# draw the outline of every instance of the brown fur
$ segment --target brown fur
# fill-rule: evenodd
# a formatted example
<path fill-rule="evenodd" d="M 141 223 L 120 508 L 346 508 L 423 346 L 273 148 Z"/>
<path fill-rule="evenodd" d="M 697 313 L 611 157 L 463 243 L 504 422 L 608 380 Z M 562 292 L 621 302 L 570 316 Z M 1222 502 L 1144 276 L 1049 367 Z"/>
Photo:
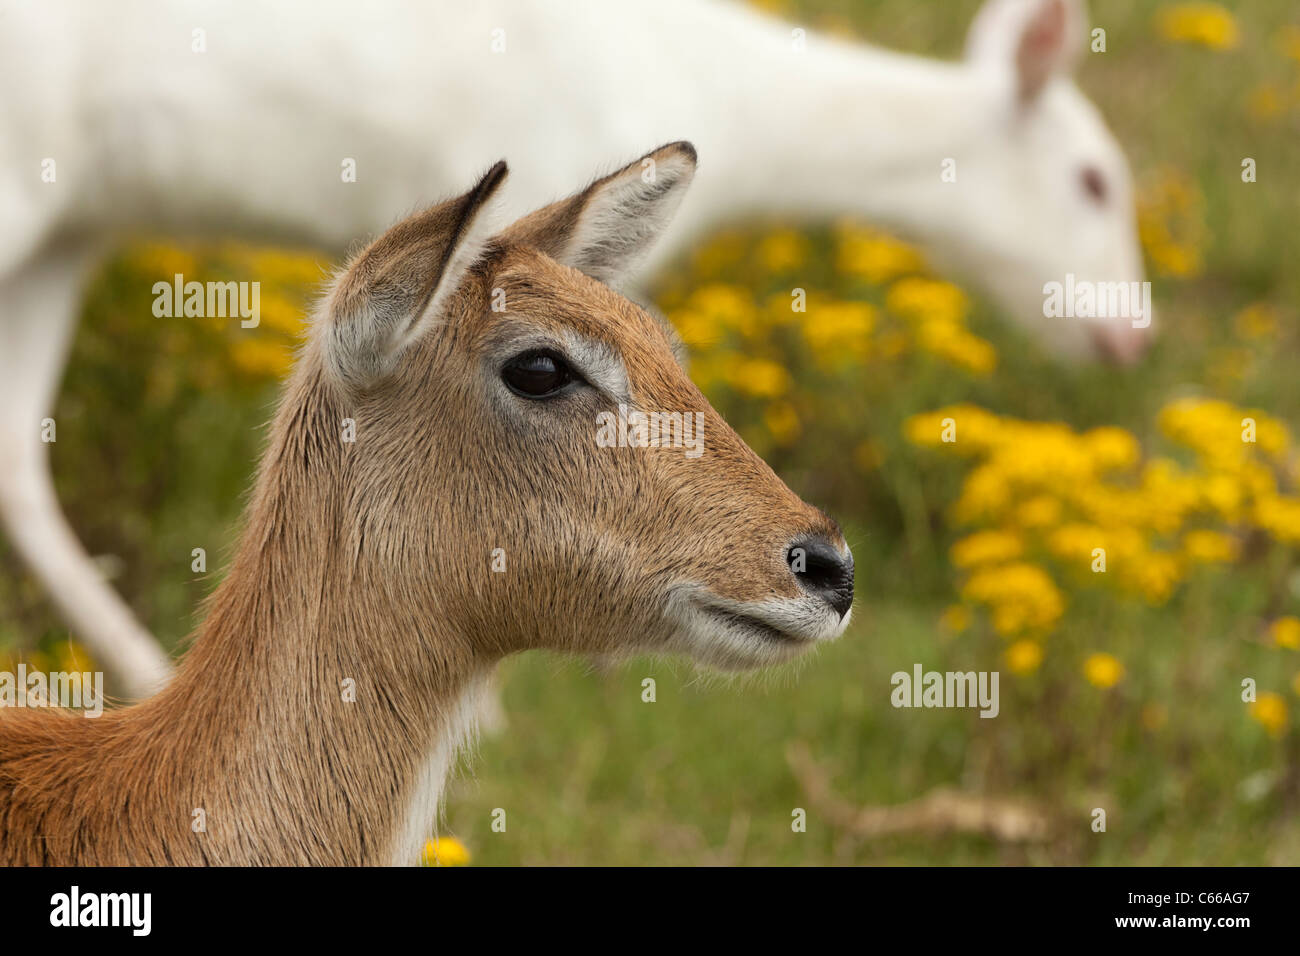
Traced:
<path fill-rule="evenodd" d="M 666 588 L 681 578 L 702 581 L 722 595 L 749 601 L 796 592 L 783 553 L 793 536 L 814 531 L 840 539 L 830 520 L 795 496 L 715 413 L 675 360 L 671 337 L 655 318 L 582 273 L 546 256 L 574 225 L 563 203 L 508 230 L 460 277 L 431 329 L 417 336 L 392 368 L 363 383 L 341 381 L 326 358 L 339 324 L 355 321 L 377 294 L 398 310 L 434 295 L 424 268 L 439 276 L 499 178 L 484 188 L 400 224 L 360 255 L 335 287 L 284 391 L 234 561 L 171 685 L 151 700 L 92 719 L 34 710 L 0 712 L 0 864 L 375 864 L 390 862 L 421 767 L 449 730 L 450 713 L 460 692 L 508 654 L 540 647 L 579 653 L 654 651 L 672 635 L 662 610 Z M 706 452 L 696 461 L 673 449 L 596 448 L 594 416 L 609 404 L 590 390 L 554 403 L 510 402 L 496 380 L 511 335 L 573 330 L 606 343 L 624 358 L 632 394 L 642 408 L 698 410 L 706 414 Z M 488 309 L 493 289 L 503 289 L 510 308 L 502 315 Z M 507 573 L 490 572 L 490 551 L 505 548 Z M 356 443 L 339 440 L 343 418 L 356 419 Z M 356 680 L 357 702 L 342 701 L 341 681 Z M 206 833 L 190 829 L 196 807 L 206 813 Z"/>

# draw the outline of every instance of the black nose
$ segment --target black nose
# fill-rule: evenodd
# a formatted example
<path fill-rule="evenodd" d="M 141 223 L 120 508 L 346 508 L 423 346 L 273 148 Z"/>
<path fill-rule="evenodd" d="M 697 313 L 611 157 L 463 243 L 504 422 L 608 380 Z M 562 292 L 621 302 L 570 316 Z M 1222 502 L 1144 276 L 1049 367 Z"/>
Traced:
<path fill-rule="evenodd" d="M 787 562 L 803 588 L 807 591 L 822 598 L 843 618 L 852 604 L 854 589 L 854 567 L 851 553 L 844 556 L 827 541 L 819 538 L 801 539 L 793 544 L 787 553 Z"/>

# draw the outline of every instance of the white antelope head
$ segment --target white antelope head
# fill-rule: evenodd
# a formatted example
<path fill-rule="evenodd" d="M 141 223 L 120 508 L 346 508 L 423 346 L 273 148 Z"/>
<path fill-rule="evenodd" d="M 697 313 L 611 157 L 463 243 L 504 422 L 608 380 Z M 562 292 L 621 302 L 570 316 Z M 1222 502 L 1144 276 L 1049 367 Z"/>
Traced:
<path fill-rule="evenodd" d="M 957 157 L 956 181 L 943 184 L 951 201 L 935 214 L 942 234 L 935 244 L 942 258 L 974 276 L 1052 352 L 1070 358 L 1105 358 L 1129 363 L 1141 355 L 1154 332 L 1150 311 L 1131 306 L 1116 315 L 1045 316 L 1048 283 L 1103 284 L 1126 283 L 1125 290 L 1137 292 L 1145 278 L 1137 234 L 1133 182 L 1125 156 L 1095 107 L 1071 80 L 1072 69 L 1090 45 L 1083 0 L 990 0 L 981 10 L 968 33 L 965 69 L 971 87 L 982 100 L 976 127 Z"/>

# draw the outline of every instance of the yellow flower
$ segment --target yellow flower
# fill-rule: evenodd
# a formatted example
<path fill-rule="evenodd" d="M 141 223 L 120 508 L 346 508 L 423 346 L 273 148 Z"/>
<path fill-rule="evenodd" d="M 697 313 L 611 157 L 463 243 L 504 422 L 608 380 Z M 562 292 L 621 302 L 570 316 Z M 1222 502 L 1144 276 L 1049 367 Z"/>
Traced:
<path fill-rule="evenodd" d="M 1136 437 L 1130 432 L 1121 428 L 1110 426 L 1094 428 L 1084 433 L 1081 437 L 1087 453 L 1100 471 L 1131 468 L 1140 458 L 1140 449 Z"/>
<path fill-rule="evenodd" d="M 1162 604 L 1169 599 L 1181 579 L 1183 572 L 1182 562 L 1177 555 L 1165 552 L 1150 551 L 1135 559 L 1129 569 L 1132 579 L 1132 584 L 1146 599 L 1152 606 Z"/>
<path fill-rule="evenodd" d="M 177 274 L 182 275 L 185 281 L 197 280 L 196 274 L 199 269 L 199 260 L 191 251 L 159 242 L 141 242 L 134 245 L 126 254 L 126 261 L 129 267 L 157 281 L 165 281 L 171 283 Z"/>
<path fill-rule="evenodd" d="M 795 408 L 788 401 L 779 401 L 768 405 L 764 412 L 764 423 L 775 441 L 780 445 L 788 445 L 794 442 L 799 436 L 801 432 L 801 425 Z"/>
<path fill-rule="evenodd" d="M 1257 526 L 1266 531 L 1281 543 L 1295 545 L 1300 543 L 1300 499 L 1278 495 L 1272 495 L 1258 501 L 1255 506 L 1254 521 Z"/>
<path fill-rule="evenodd" d="M 974 405 L 963 404 L 948 407 L 932 412 L 911 416 L 904 425 L 905 436 L 911 443 L 921 446 L 940 446 L 964 454 L 977 454 L 988 450 L 1002 441 L 1004 428 L 998 416 Z M 944 437 L 949 430 L 946 424 L 951 419 L 951 433 L 954 440 L 946 443 Z"/>
<path fill-rule="evenodd" d="M 1028 639 L 1022 639 L 1015 642 L 1008 647 L 1004 655 L 1008 669 L 1017 674 L 1024 675 L 1034 672 L 1041 664 L 1044 654 L 1041 644 L 1036 641 Z"/>
<path fill-rule="evenodd" d="M 1113 558 L 1114 547 L 1107 538 L 1106 532 L 1097 526 L 1076 522 L 1070 522 L 1059 527 L 1050 533 L 1046 541 L 1047 547 L 1054 556 L 1073 565 L 1086 566 L 1093 560 L 1093 550 L 1100 548 L 1106 549 L 1108 557 Z"/>
<path fill-rule="evenodd" d="M 992 521 L 1000 518 L 1013 503 L 1013 486 L 1007 475 L 996 467 L 984 464 L 971 471 L 963 484 L 961 495 L 952 507 L 953 517 L 960 523 L 973 523 L 980 520 Z"/>
<path fill-rule="evenodd" d="M 953 365 L 978 375 L 988 375 L 997 365 L 997 353 L 991 344 L 954 323 L 941 319 L 926 319 L 921 324 L 918 341 L 922 349 L 945 360 Z"/>
<path fill-rule="evenodd" d="M 983 464 L 967 475 L 962 487 L 962 494 L 953 505 L 953 518 L 963 524 L 973 524 L 982 520 L 989 522 L 1000 519 L 1014 502 L 1014 488 L 1005 472 L 988 464 Z"/>
<path fill-rule="evenodd" d="M 726 381 L 732 366 L 742 359 L 735 352 L 721 350 L 692 356 L 689 363 L 690 375 L 700 389 L 707 394 L 718 383 Z"/>
<path fill-rule="evenodd" d="M 1157 268 L 1162 275 L 1178 278 L 1193 278 L 1200 274 L 1203 268 L 1203 262 L 1199 250 L 1189 245 L 1170 242 L 1162 244 L 1153 244 L 1147 249 Z"/>
<path fill-rule="evenodd" d="M 259 318 L 261 323 L 270 328 L 291 335 L 299 335 L 305 327 L 303 310 L 294 302 L 282 295 L 274 293 L 262 293 L 259 299 Z"/>
<path fill-rule="evenodd" d="M 1240 515 L 1243 497 L 1243 489 L 1240 483 L 1231 475 L 1224 473 L 1217 473 L 1206 476 L 1201 485 L 1203 499 L 1208 506 L 1228 521 L 1236 521 Z"/>
<path fill-rule="evenodd" d="M 1193 476 L 1186 474 L 1175 461 L 1164 458 L 1156 458 L 1149 461 L 1143 468 L 1140 480 L 1140 490 L 1136 500 L 1142 512 L 1127 517 L 1163 534 L 1173 534 L 1181 527 L 1187 514 L 1193 511 L 1202 500 L 1203 489 Z"/>
<path fill-rule="evenodd" d="M 1024 545 L 1018 536 L 1009 532 L 994 530 L 989 530 L 975 533 L 954 543 L 950 551 L 950 557 L 954 566 L 965 569 L 993 563 L 1003 563 L 1019 557 L 1023 553 Z"/>
<path fill-rule="evenodd" d="M 684 344 L 693 349 L 706 349 L 720 342 L 723 336 L 723 331 L 718 323 L 708 314 L 696 309 L 682 308 L 671 312 L 670 320 L 680 335 Z"/>
<path fill-rule="evenodd" d="M 1166 6 L 1156 13 L 1156 27 L 1161 36 L 1168 42 L 1195 44 L 1218 50 L 1234 49 L 1238 44 L 1240 39 L 1237 23 L 1229 11 L 1215 3 L 1203 2 L 1191 2 Z"/>
<path fill-rule="evenodd" d="M 840 272 L 860 277 L 872 283 L 882 283 L 898 276 L 925 270 L 924 260 L 915 248 L 893 237 L 874 230 L 860 228 L 849 224 L 840 224 L 837 228 L 836 266 Z"/>
<path fill-rule="evenodd" d="M 973 573 L 962 589 L 963 599 L 989 606 L 994 629 L 1004 636 L 1014 636 L 1022 633 L 1045 632 L 1055 625 L 1064 612 L 1064 598 L 1049 575 L 1039 566 L 1023 562 L 980 568 Z"/>
<path fill-rule="evenodd" d="M 1274 643 L 1280 647 L 1295 650 L 1300 650 L 1300 619 L 1293 616 L 1284 616 L 1274 621 L 1269 630 Z"/>
<path fill-rule="evenodd" d="M 944 630 L 956 634 L 964 632 L 970 626 L 970 610 L 963 605 L 957 604 L 948 607 L 941 616 L 940 625 Z"/>
<path fill-rule="evenodd" d="M 467 865 L 471 858 L 467 847 L 460 841 L 454 837 L 444 836 L 426 841 L 421 863 L 426 866 L 460 866 Z"/>
<path fill-rule="evenodd" d="M 1284 452 L 1290 446 L 1290 436 L 1289 429 L 1279 420 L 1254 409 L 1246 409 L 1246 417 L 1254 418 L 1256 425 L 1256 442 L 1261 450 L 1276 457 Z"/>
<path fill-rule="evenodd" d="M 790 378 L 789 373 L 782 365 L 767 359 L 752 357 L 741 357 L 726 370 L 726 379 L 733 388 L 747 395 L 763 398 L 775 398 L 783 395 L 789 390 Z"/>
<path fill-rule="evenodd" d="M 1108 689 L 1116 685 L 1124 675 L 1124 668 L 1120 661 L 1112 655 L 1098 652 L 1091 655 L 1085 660 L 1083 667 L 1084 675 L 1088 682 L 1101 689 Z"/>
<path fill-rule="evenodd" d="M 1272 468 L 1260 462 L 1247 462 L 1238 472 L 1236 476 L 1241 486 L 1243 493 L 1256 501 L 1262 501 L 1277 494 L 1277 478 Z"/>
<path fill-rule="evenodd" d="M 702 313 L 723 328 L 735 330 L 746 336 L 753 334 L 757 327 L 758 311 L 748 290 L 737 286 L 719 282 L 714 282 L 701 287 L 690 296 L 688 307 Z"/>
<path fill-rule="evenodd" d="M 1060 501 L 1047 495 L 1040 495 L 1026 501 L 1016 509 L 1015 516 L 1017 522 L 1029 529 L 1040 529 L 1049 527 L 1057 522 L 1061 518 L 1062 506 Z"/>
<path fill-rule="evenodd" d="M 803 325 L 806 319 L 808 306 L 805 289 L 803 305 L 803 311 L 796 311 L 795 306 L 800 303 L 795 294 L 795 290 L 775 292 L 769 296 L 763 306 L 761 318 L 769 325 L 774 326 L 794 324 Z"/>
<path fill-rule="evenodd" d="M 768 234 L 759 242 L 756 252 L 757 259 L 766 271 L 774 273 L 784 273 L 795 269 L 803 264 L 808 254 L 809 244 L 807 238 L 797 231 L 789 229 L 781 229 Z"/>
<path fill-rule="evenodd" d="M 240 242 L 225 242 L 216 251 L 218 256 L 233 261 L 243 272 L 252 272 L 259 281 L 276 283 L 309 291 L 318 288 L 329 275 L 327 264 L 329 258 L 315 251 L 256 246 Z"/>
<path fill-rule="evenodd" d="M 24 663 L 28 672 L 40 672 L 47 673 L 58 669 L 51 656 L 40 650 L 19 650 L 16 656 L 10 655 L 7 666 L 0 669 L 12 673 L 19 662 Z M 78 668 L 83 671 L 87 668 Z"/>
<path fill-rule="evenodd" d="M 809 345 L 823 362 L 850 359 L 862 359 L 867 353 L 870 334 L 876 321 L 876 309 L 872 304 L 864 302 L 834 301 L 812 305 L 802 325 L 802 332 Z"/>
<path fill-rule="evenodd" d="M 1167 166 L 1162 172 L 1160 178 L 1144 188 L 1138 198 L 1138 231 L 1142 245 L 1160 274 L 1183 278 L 1193 277 L 1201 272 L 1202 264 L 1201 250 L 1208 240 L 1209 232 L 1204 216 L 1204 199 L 1194 180 L 1182 171 Z"/>
<path fill-rule="evenodd" d="M 981 338 L 972 334 L 962 335 L 954 344 L 950 352 L 946 353 L 953 363 L 977 375 L 987 375 L 994 370 L 997 364 L 997 354 L 992 344 Z"/>
<path fill-rule="evenodd" d="M 941 280 L 909 276 L 892 284 L 886 295 L 886 308 L 894 314 L 912 321 L 936 320 L 956 325 L 963 323 L 969 305 L 964 292 L 954 284 Z"/>
<path fill-rule="evenodd" d="M 1275 457 L 1284 453 L 1290 443 L 1290 433 L 1285 424 L 1260 410 L 1241 408 L 1218 399 L 1186 398 L 1168 404 L 1160 412 L 1158 422 L 1163 432 L 1173 440 L 1194 450 L 1206 467 L 1229 471 L 1240 468 L 1249 458 L 1254 448 Z"/>
<path fill-rule="evenodd" d="M 93 672 L 98 669 L 94 658 L 87 649 L 78 642 L 69 639 L 56 645 L 55 654 L 57 662 L 57 670 L 68 672 Z"/>
<path fill-rule="evenodd" d="M 1288 714 L 1288 708 L 1285 700 L 1281 695 L 1274 692 L 1263 692 L 1249 707 L 1250 716 L 1257 722 L 1261 724 L 1270 736 L 1280 737 L 1286 729 Z"/>
<path fill-rule="evenodd" d="M 257 377 L 282 377 L 287 374 L 292 365 L 292 354 L 291 349 L 280 343 L 261 338 L 241 337 L 235 341 L 231 349 L 231 356 L 237 368 L 250 375 Z"/>
<path fill-rule="evenodd" d="M 1230 562 L 1236 559 L 1238 552 L 1238 546 L 1235 539 L 1226 534 L 1208 530 L 1194 530 L 1186 533 L 1182 539 L 1183 552 L 1189 560 L 1201 563 L 1213 563 Z"/>

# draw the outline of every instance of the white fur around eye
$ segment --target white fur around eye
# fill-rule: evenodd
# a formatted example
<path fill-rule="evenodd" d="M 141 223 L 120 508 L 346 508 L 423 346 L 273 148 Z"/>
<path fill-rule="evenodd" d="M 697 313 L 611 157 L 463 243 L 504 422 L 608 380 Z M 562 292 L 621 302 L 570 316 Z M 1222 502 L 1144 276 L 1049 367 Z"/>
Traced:
<path fill-rule="evenodd" d="M 617 402 L 630 404 L 630 392 L 626 368 L 619 353 L 611 345 L 574 333 L 566 334 L 564 352 L 568 355 L 575 370 L 594 386 L 598 388 Z"/>

